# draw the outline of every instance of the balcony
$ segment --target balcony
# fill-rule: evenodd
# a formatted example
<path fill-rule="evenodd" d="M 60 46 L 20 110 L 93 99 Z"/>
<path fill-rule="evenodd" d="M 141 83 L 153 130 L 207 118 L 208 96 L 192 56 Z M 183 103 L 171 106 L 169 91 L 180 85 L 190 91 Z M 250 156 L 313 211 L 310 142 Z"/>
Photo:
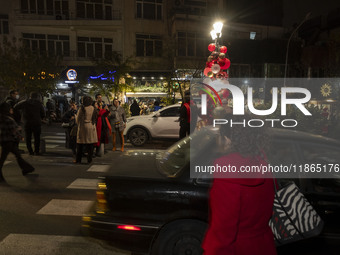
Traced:
<path fill-rule="evenodd" d="M 83 20 L 90 21 L 88 20 L 103 21 L 121 21 L 122 19 L 122 14 L 120 10 L 113 10 L 110 12 L 105 13 L 105 15 L 101 14 L 101 15 L 94 13 L 93 17 L 79 17 L 80 15 L 76 12 L 67 11 L 45 10 L 30 10 L 19 9 L 15 10 L 15 19 L 18 20 L 26 20 L 24 21 L 31 20 L 67 20 Z"/>

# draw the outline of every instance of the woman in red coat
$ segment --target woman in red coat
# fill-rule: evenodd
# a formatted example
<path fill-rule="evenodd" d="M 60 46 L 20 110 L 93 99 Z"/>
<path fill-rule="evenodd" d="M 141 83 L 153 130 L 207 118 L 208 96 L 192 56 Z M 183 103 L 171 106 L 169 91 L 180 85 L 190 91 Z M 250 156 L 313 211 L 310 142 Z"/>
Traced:
<path fill-rule="evenodd" d="M 203 243 L 204 255 L 275 255 L 276 251 L 273 234 L 268 224 L 271 217 L 274 197 L 274 188 L 273 179 L 268 176 L 263 176 L 256 174 L 249 177 L 244 174 L 237 173 L 237 176 L 215 176 L 210 193 L 210 223 Z M 242 127 L 234 127 L 226 133 L 231 137 L 231 144 L 230 153 L 215 160 L 214 165 L 224 166 L 235 166 L 238 171 L 245 166 L 254 166 L 267 165 L 263 155 L 264 137 L 259 129 L 244 128 Z"/>

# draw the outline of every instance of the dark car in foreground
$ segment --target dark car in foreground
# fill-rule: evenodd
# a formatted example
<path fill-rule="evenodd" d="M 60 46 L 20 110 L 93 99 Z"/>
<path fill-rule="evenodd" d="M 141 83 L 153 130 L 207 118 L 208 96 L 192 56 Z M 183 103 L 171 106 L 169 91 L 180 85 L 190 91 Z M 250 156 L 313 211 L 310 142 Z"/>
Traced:
<path fill-rule="evenodd" d="M 157 255 L 184 254 L 202 254 L 200 244 L 207 228 L 208 216 L 208 197 L 211 180 L 200 176 L 196 178 L 190 178 L 190 159 L 194 158 L 208 160 L 212 160 L 216 155 L 214 150 L 218 133 L 212 129 L 204 129 L 190 136 L 183 139 L 164 151 L 142 150 L 135 150 L 127 151 L 120 161 L 115 164 L 115 175 L 104 176 L 98 186 L 96 207 L 90 215 L 83 218 L 83 227 L 90 235 L 108 240 L 116 247 L 137 253 Z M 272 146 L 268 157 L 271 164 L 302 164 L 309 163 L 340 164 L 340 141 L 301 132 L 273 129 L 271 133 Z M 335 172 L 333 178 L 320 179 L 292 178 L 280 179 L 280 184 L 293 180 L 299 187 L 326 223 L 322 235 L 334 238 L 340 238 L 340 173 Z M 207 147 L 211 153 L 206 154 Z"/>

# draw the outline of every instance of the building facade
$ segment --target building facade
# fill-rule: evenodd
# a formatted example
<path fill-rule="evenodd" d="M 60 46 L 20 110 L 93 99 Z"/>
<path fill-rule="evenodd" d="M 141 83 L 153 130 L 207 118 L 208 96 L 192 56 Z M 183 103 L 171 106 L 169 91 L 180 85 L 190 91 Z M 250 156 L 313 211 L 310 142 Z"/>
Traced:
<path fill-rule="evenodd" d="M 197 0 L 193 1 L 183 0 L 67 0 L 16 0 L 10 1 L 0 0 L 1 7 L 0 16 L 0 36 L 15 37 L 21 40 L 23 44 L 38 52 L 53 55 L 59 55 L 63 57 L 63 65 L 78 71 L 86 70 L 89 74 L 95 64 L 94 60 L 108 57 L 114 52 L 121 54 L 123 60 L 129 59 L 132 67 L 131 76 L 137 92 L 168 93 L 170 88 L 166 84 L 176 79 L 189 79 L 194 75 L 201 74 L 205 66 L 206 59 L 209 54 L 207 47 L 211 41 L 210 32 L 212 25 L 217 19 L 225 23 L 221 43 L 228 47 L 228 56 L 231 61 L 230 75 L 237 77 L 263 77 L 268 75 L 268 64 L 274 70 L 284 63 L 283 48 L 286 41 L 283 37 L 284 29 L 279 26 L 259 25 L 239 23 L 228 20 L 225 13 L 229 10 L 228 1 L 220 0 Z"/>

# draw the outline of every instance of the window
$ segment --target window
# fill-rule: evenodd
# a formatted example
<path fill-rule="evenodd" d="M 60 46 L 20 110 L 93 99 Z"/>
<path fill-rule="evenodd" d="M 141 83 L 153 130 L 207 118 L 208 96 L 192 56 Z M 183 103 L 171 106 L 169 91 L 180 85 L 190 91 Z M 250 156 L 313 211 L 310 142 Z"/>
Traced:
<path fill-rule="evenodd" d="M 59 15 L 58 18 L 60 19 L 67 18 L 69 15 L 69 0 L 21 0 L 21 13 L 27 13 L 45 15 Z"/>
<path fill-rule="evenodd" d="M 171 107 L 173 108 L 166 109 L 160 112 L 160 116 L 163 117 L 179 117 L 180 113 L 180 107 Z"/>
<path fill-rule="evenodd" d="M 77 0 L 77 17 L 81 18 L 92 19 L 102 19 L 111 20 L 115 18 L 118 18 L 113 15 L 113 1 L 111 0 Z"/>
<path fill-rule="evenodd" d="M 110 58 L 112 54 L 113 46 L 113 39 L 109 38 L 82 37 L 78 37 L 78 57 L 95 58 Z"/>
<path fill-rule="evenodd" d="M 207 55 L 206 49 L 205 44 L 206 46 L 206 40 L 205 38 L 201 36 L 201 33 L 195 32 L 179 32 L 177 33 L 178 47 L 178 56 L 199 57 L 203 57 Z"/>
<path fill-rule="evenodd" d="M 23 36 L 23 42 L 25 46 L 30 48 L 34 51 L 39 51 L 40 54 L 44 54 L 47 52 L 49 56 L 56 56 L 54 55 L 63 56 L 70 56 L 70 51 L 69 36 L 61 35 L 54 35 L 36 34 L 24 33 Z"/>
<path fill-rule="evenodd" d="M 0 34 L 9 34 L 9 30 L 8 15 L 0 15 Z"/>
<path fill-rule="evenodd" d="M 163 7 L 162 0 L 136 0 L 136 17 L 138 18 L 156 20 L 162 20 L 162 11 Z"/>
<path fill-rule="evenodd" d="M 142 56 L 161 57 L 162 55 L 162 41 L 161 36 L 152 35 L 136 34 L 136 56 Z"/>

